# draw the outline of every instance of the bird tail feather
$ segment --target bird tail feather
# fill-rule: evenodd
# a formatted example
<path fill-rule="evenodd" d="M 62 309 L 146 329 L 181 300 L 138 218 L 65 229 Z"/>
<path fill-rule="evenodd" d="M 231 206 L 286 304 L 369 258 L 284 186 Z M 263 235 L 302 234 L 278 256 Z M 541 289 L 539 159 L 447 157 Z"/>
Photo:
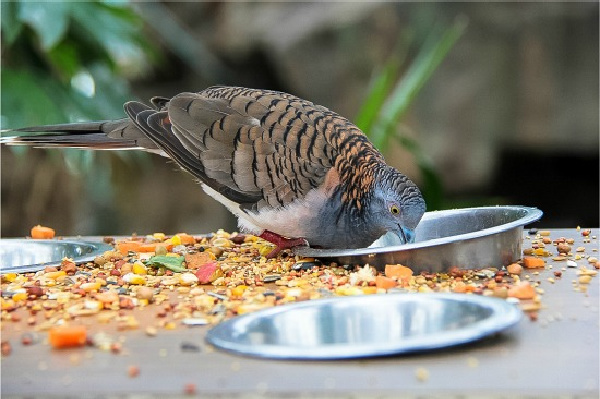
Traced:
<path fill-rule="evenodd" d="M 14 129 L 3 130 L 1 134 L 12 133 L 17 134 L 0 138 L 0 143 L 8 145 L 24 145 L 39 148 L 73 148 L 99 150 L 153 149 L 157 148 L 138 128 L 134 126 L 128 118 L 116 120 L 61 124 L 29 127 Z M 33 135 L 18 135 L 19 133 L 42 133 Z"/>

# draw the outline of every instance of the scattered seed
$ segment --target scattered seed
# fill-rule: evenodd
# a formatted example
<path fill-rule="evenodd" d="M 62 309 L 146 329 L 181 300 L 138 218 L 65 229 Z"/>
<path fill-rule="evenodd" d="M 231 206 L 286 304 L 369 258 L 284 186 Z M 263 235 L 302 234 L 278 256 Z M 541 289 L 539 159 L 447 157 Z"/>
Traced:
<path fill-rule="evenodd" d="M 421 382 L 425 382 L 429 380 L 429 373 L 428 369 L 421 367 L 420 367 L 416 369 L 415 373 L 417 380 Z"/>
<path fill-rule="evenodd" d="M 2 341 L 0 345 L 0 349 L 2 357 L 6 357 L 11 355 L 12 351 L 12 347 L 9 341 Z"/>
<path fill-rule="evenodd" d="M 140 373 L 140 369 L 139 367 L 134 365 L 130 365 L 128 368 L 127 373 L 129 377 L 130 378 L 134 378 L 138 377 Z"/>
<path fill-rule="evenodd" d="M 201 350 L 200 346 L 190 342 L 182 342 L 180 346 L 181 351 L 184 352 L 200 352 Z"/>

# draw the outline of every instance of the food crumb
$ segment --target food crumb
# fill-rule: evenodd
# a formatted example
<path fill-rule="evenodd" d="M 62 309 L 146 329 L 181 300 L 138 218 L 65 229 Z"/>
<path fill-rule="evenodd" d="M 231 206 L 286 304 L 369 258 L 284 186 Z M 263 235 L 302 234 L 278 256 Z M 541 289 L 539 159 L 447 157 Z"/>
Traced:
<path fill-rule="evenodd" d="M 2 341 L 1 344 L 0 349 L 1 347 L 1 353 L 2 357 L 10 356 L 12 352 L 12 347 L 9 341 Z"/>
<path fill-rule="evenodd" d="M 469 368 L 477 368 L 479 365 L 479 361 L 476 357 L 472 357 L 472 356 L 467 358 L 467 364 Z"/>
<path fill-rule="evenodd" d="M 195 395 L 196 393 L 196 385 L 193 383 L 186 383 L 184 386 L 184 394 L 187 395 Z"/>
<path fill-rule="evenodd" d="M 128 368 L 127 372 L 129 377 L 131 378 L 135 378 L 139 376 L 140 372 L 140 368 L 139 367 L 134 365 L 130 365 Z"/>
<path fill-rule="evenodd" d="M 418 381 L 423 382 L 424 382 L 428 381 L 429 377 L 429 372 L 426 368 L 420 367 L 416 369 L 415 374 L 416 377 Z"/>
<path fill-rule="evenodd" d="M 233 371 L 239 371 L 241 369 L 241 365 L 239 361 L 233 361 L 230 366 L 230 369 Z"/>

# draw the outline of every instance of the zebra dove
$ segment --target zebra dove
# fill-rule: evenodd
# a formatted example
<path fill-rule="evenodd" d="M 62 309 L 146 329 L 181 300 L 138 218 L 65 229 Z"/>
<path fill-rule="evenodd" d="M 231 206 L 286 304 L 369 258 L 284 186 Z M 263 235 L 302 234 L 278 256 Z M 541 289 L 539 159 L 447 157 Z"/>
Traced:
<path fill-rule="evenodd" d="M 418 188 L 409 178 L 384 162 L 383 156 L 359 129 L 345 118 L 323 107 L 282 92 L 232 87 L 211 87 L 197 93 L 182 93 L 170 98 L 155 97 L 151 101 L 153 108 L 138 102 L 129 102 L 123 105 L 128 118 L 111 121 L 66 124 L 18 129 L 13 131 L 51 133 L 46 135 L 3 138 L 4 143 L 32 145 L 39 147 L 69 147 L 91 149 L 140 149 L 169 157 L 199 180 L 207 193 L 223 204 L 238 217 L 240 230 L 261 236 L 277 246 L 269 256 L 273 256 L 283 249 L 308 244 L 325 248 L 365 248 L 387 232 L 395 233 L 403 244 L 413 241 L 415 229 L 425 211 L 426 205 Z"/>

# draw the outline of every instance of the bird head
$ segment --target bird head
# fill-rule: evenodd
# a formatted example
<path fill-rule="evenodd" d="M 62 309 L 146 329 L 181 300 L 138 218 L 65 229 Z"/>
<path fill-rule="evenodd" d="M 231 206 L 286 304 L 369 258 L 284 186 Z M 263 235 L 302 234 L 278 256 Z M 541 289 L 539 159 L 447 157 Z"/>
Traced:
<path fill-rule="evenodd" d="M 390 232 L 398 236 L 402 244 L 414 242 L 415 236 L 415 229 L 420 221 L 426 209 L 426 205 L 419 189 L 410 179 L 392 167 L 387 166 L 375 177 L 373 193 L 367 213 L 372 224 L 380 228 L 383 234 Z"/>

